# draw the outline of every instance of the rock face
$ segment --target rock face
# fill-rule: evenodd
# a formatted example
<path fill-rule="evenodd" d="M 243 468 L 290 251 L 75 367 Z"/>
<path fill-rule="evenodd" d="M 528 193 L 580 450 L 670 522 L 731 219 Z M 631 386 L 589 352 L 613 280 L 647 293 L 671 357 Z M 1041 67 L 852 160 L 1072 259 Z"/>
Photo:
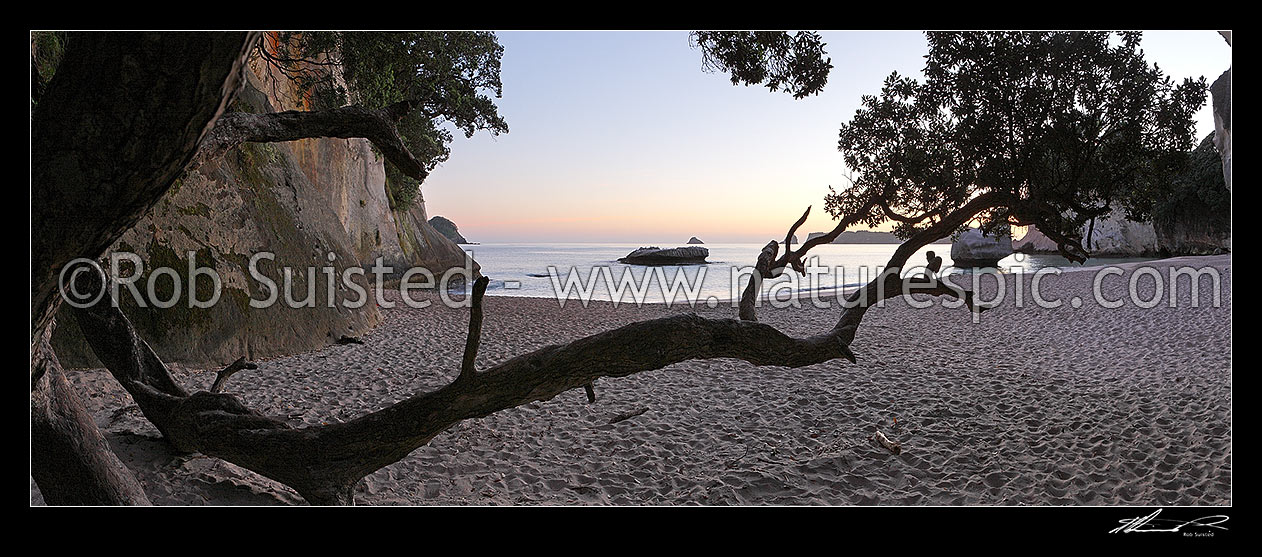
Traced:
<path fill-rule="evenodd" d="M 1214 121 L 1215 125 L 1214 144 L 1221 156 L 1223 168 L 1223 175 L 1227 188 L 1231 190 L 1231 165 L 1232 161 L 1231 140 L 1231 92 L 1232 88 L 1231 69 L 1229 69 L 1212 84 L 1211 89 Z"/>
<path fill-rule="evenodd" d="M 1102 220 L 1097 220 L 1095 229 L 1087 246 L 1091 257 L 1164 257 L 1176 255 L 1209 255 L 1230 251 L 1230 237 L 1216 231 L 1207 220 L 1192 218 L 1178 219 L 1167 226 L 1157 227 L 1148 223 L 1130 221 L 1115 213 Z M 1058 254 L 1056 243 L 1032 226 L 1024 237 L 1013 243 L 1014 251 L 1023 253 Z M 1085 226 L 1081 232 L 1085 239 L 1089 231 Z"/>
<path fill-rule="evenodd" d="M 704 242 L 699 239 L 695 236 L 692 236 L 687 242 L 687 244 L 692 245 L 700 244 L 704 244 Z"/>
<path fill-rule="evenodd" d="M 391 208 L 386 194 L 384 167 L 366 140 L 326 138 L 263 144 L 246 143 L 184 175 L 164 198 L 108 251 L 136 253 L 143 268 L 137 286 L 146 307 L 142 307 L 127 289 L 120 290 L 121 305 L 140 334 L 165 361 L 197 366 L 221 365 L 242 356 L 255 359 L 320 348 L 341 337 L 363 335 L 382 319 L 373 293 L 371 268 L 377 260 L 394 269 L 385 278 L 397 278 L 411 267 L 424 267 L 438 276 L 465 261 L 464 251 L 430 227 L 421 197 L 407 210 Z M 260 112 L 301 108 L 287 81 L 257 67 L 247 74 L 247 82 L 231 109 Z M 69 308 L 62 308 L 52 343 L 64 365 L 75 367 L 99 365 L 78 330 Z M 189 266 L 212 269 L 221 279 L 220 297 L 210 308 L 190 307 L 190 290 L 196 290 L 199 302 L 212 298 L 213 282 L 203 274 L 191 288 Z M 173 307 L 155 308 L 145 286 L 152 278 L 159 302 L 175 297 L 171 275 L 152 276 L 151 270 L 160 267 L 173 268 L 182 289 Z M 265 302 L 272 290 L 250 272 L 250 258 L 265 251 L 273 257 L 260 259 L 254 268 L 277 285 L 276 301 L 266 308 L 251 307 L 250 300 Z M 291 308 L 284 290 L 284 268 L 290 268 L 293 285 L 288 298 L 309 304 Z M 124 261 L 120 275 L 129 277 L 135 267 Z M 348 267 L 364 268 L 364 275 L 343 275 Z M 363 304 L 353 308 L 360 298 L 351 285 L 364 289 Z"/>
<path fill-rule="evenodd" d="M 903 241 L 891 233 L 865 230 L 856 230 L 854 231 L 844 231 L 835 239 L 830 243 L 835 244 L 901 244 Z M 813 232 L 808 235 L 808 241 L 814 238 L 825 235 L 825 232 Z"/>
<path fill-rule="evenodd" d="M 671 265 L 704 264 L 709 252 L 707 248 L 690 246 L 664 249 L 657 247 L 640 247 L 617 261 L 627 264 L 650 265 Z"/>
<path fill-rule="evenodd" d="M 954 266 L 963 268 L 972 267 L 997 267 L 998 261 L 1012 254 L 1013 248 L 1011 237 L 1007 235 L 999 236 L 991 236 L 983 235 L 980 229 L 972 228 L 966 231 L 953 241 L 951 249 L 951 256 Z"/>
<path fill-rule="evenodd" d="M 449 240 L 458 244 L 465 244 L 469 243 L 460 233 L 455 223 L 441 216 L 434 216 L 428 221 L 431 226 Z"/>
<path fill-rule="evenodd" d="M 1152 224 L 1127 220 L 1116 212 L 1097 220 L 1094 229 L 1089 231 L 1090 225 L 1084 226 L 1081 232 L 1084 239 L 1084 245 L 1092 257 L 1154 257 L 1163 253 L 1159 245 L 1157 233 Z M 1013 243 L 1013 251 L 1023 253 L 1052 254 L 1059 253 L 1055 242 L 1039 231 L 1037 227 L 1031 226 L 1025 236 Z M 1090 240 L 1086 239 L 1090 231 Z"/>
<path fill-rule="evenodd" d="M 1157 233 L 1152 224 L 1127 220 L 1118 210 L 1107 216 L 1097 219 L 1093 230 L 1089 230 L 1090 225 L 1083 228 L 1084 246 L 1093 257 L 1147 257 L 1160 255 Z"/>

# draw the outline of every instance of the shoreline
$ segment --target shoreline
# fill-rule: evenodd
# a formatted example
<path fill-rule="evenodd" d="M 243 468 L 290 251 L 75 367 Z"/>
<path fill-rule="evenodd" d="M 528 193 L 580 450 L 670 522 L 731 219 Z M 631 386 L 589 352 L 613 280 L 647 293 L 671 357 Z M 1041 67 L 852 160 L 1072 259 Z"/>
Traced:
<path fill-rule="evenodd" d="M 1086 272 L 1096 272 L 1113 266 L 1128 272 L 1142 266 L 1165 267 L 1186 265 L 1196 267 L 1216 267 L 1231 266 L 1231 252 L 1226 254 L 1177 256 L 1167 258 L 1121 263 L 1085 266 L 1059 267 L 1063 274 Z M 817 292 L 822 299 L 832 299 L 841 294 L 847 294 L 859 289 L 862 285 L 847 285 L 847 286 L 798 291 L 797 299 L 803 299 L 803 294 L 808 295 L 812 292 Z M 498 294 L 502 290 L 488 290 L 485 296 L 500 298 L 524 298 L 557 301 L 557 296 L 511 295 Z M 622 301 L 617 304 L 646 305 L 655 305 L 669 307 L 691 306 L 685 301 L 674 302 L 668 306 L 665 302 L 648 301 L 637 304 L 632 301 Z M 735 307 L 738 300 L 719 296 L 717 308 Z M 577 298 L 568 298 L 566 303 L 581 303 Z M 705 300 L 699 300 L 693 309 L 705 305 Z M 591 302 L 614 303 L 610 300 L 602 300 L 592 299 Z M 1026 277 L 1034 276 L 1035 272 L 1019 274 Z M 1014 273 L 1000 273 L 1005 276 L 1016 277 Z M 966 275 L 970 273 L 956 273 L 948 276 Z"/>

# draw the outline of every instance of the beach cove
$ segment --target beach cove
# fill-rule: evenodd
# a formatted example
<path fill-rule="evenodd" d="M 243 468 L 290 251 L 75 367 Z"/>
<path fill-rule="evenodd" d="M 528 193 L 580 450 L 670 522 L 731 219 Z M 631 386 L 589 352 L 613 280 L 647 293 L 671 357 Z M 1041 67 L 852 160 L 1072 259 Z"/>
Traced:
<path fill-rule="evenodd" d="M 852 346 L 859 363 L 837 360 L 796 369 L 757 366 L 731 359 L 689 361 L 625 378 L 597 380 L 597 401 L 589 405 L 582 389 L 457 424 L 402 460 L 368 476 L 356 489 L 357 505 L 493 505 L 520 504 L 637 505 L 1231 505 L 1232 497 L 1231 258 L 1224 255 L 1181 258 L 1120 266 L 1126 274 L 1103 281 L 1105 301 L 1124 300 L 1122 308 L 1104 308 L 1091 294 L 1098 268 L 1064 273 L 1042 281 L 1044 299 L 1082 299 L 1081 307 L 1042 308 L 1028 302 L 1030 275 L 1024 276 L 1025 307 L 1015 307 L 1015 281 L 1007 281 L 1007 301 L 973 319 L 964 308 L 914 308 L 901 297 L 869 311 Z M 240 373 L 227 386 L 248 405 L 299 427 L 346 421 L 451 382 L 458 371 L 469 310 L 433 304 L 420 310 L 399 303 L 360 344 L 336 345 L 298 355 L 259 361 L 259 369 Z M 104 369 L 70 371 L 69 375 L 114 450 L 139 479 L 153 503 L 167 505 L 301 504 L 303 500 L 288 487 L 216 458 L 175 454 Z M 690 311 L 709 318 L 735 317 L 733 308 L 593 303 L 558 305 L 555 299 L 487 296 L 479 368 L 534 350 L 636 321 Z M 1167 298 L 1149 309 L 1129 301 L 1126 278 L 1142 265 L 1165 275 L 1171 267 L 1213 268 L 1221 278 L 1218 308 L 1206 279 L 1194 307 L 1186 278 L 1171 308 Z M 841 309 L 803 307 L 759 310 L 759 319 L 792 336 L 810 336 L 833 326 Z M 194 390 L 209 388 L 216 371 L 172 367 L 176 379 Z M 868 440 L 878 430 L 903 447 L 895 455 Z"/>

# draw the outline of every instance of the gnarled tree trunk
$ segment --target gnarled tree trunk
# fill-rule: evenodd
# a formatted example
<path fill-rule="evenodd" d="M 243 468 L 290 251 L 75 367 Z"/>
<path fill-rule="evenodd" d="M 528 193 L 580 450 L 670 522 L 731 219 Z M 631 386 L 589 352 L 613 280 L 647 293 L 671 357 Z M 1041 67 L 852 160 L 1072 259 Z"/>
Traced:
<path fill-rule="evenodd" d="M 70 387 L 47 340 L 61 299 L 58 292 L 59 273 L 73 258 L 97 258 L 168 190 L 241 83 L 245 58 L 258 36 L 251 33 L 75 33 L 68 36 L 66 53 L 54 78 L 38 100 L 32 116 L 31 175 L 31 260 L 32 336 L 31 351 L 32 475 L 47 501 L 60 504 L 142 504 L 148 502 L 135 479 L 111 451 Z"/>

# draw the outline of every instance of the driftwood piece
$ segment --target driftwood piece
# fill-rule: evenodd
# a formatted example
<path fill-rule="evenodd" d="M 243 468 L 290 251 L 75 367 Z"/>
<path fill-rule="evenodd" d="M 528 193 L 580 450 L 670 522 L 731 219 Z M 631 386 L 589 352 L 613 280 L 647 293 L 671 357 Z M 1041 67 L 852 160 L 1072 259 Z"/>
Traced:
<path fill-rule="evenodd" d="M 611 419 L 608 423 L 611 424 L 615 424 L 619 422 L 627 420 L 631 418 L 639 416 L 647 412 L 649 408 L 645 407 L 638 410 L 626 413 L 620 414 Z"/>
<path fill-rule="evenodd" d="M 901 446 L 897 443 L 892 441 L 883 434 L 880 430 L 877 430 L 872 438 L 875 442 L 879 444 L 892 453 L 897 455 L 901 453 Z"/>

